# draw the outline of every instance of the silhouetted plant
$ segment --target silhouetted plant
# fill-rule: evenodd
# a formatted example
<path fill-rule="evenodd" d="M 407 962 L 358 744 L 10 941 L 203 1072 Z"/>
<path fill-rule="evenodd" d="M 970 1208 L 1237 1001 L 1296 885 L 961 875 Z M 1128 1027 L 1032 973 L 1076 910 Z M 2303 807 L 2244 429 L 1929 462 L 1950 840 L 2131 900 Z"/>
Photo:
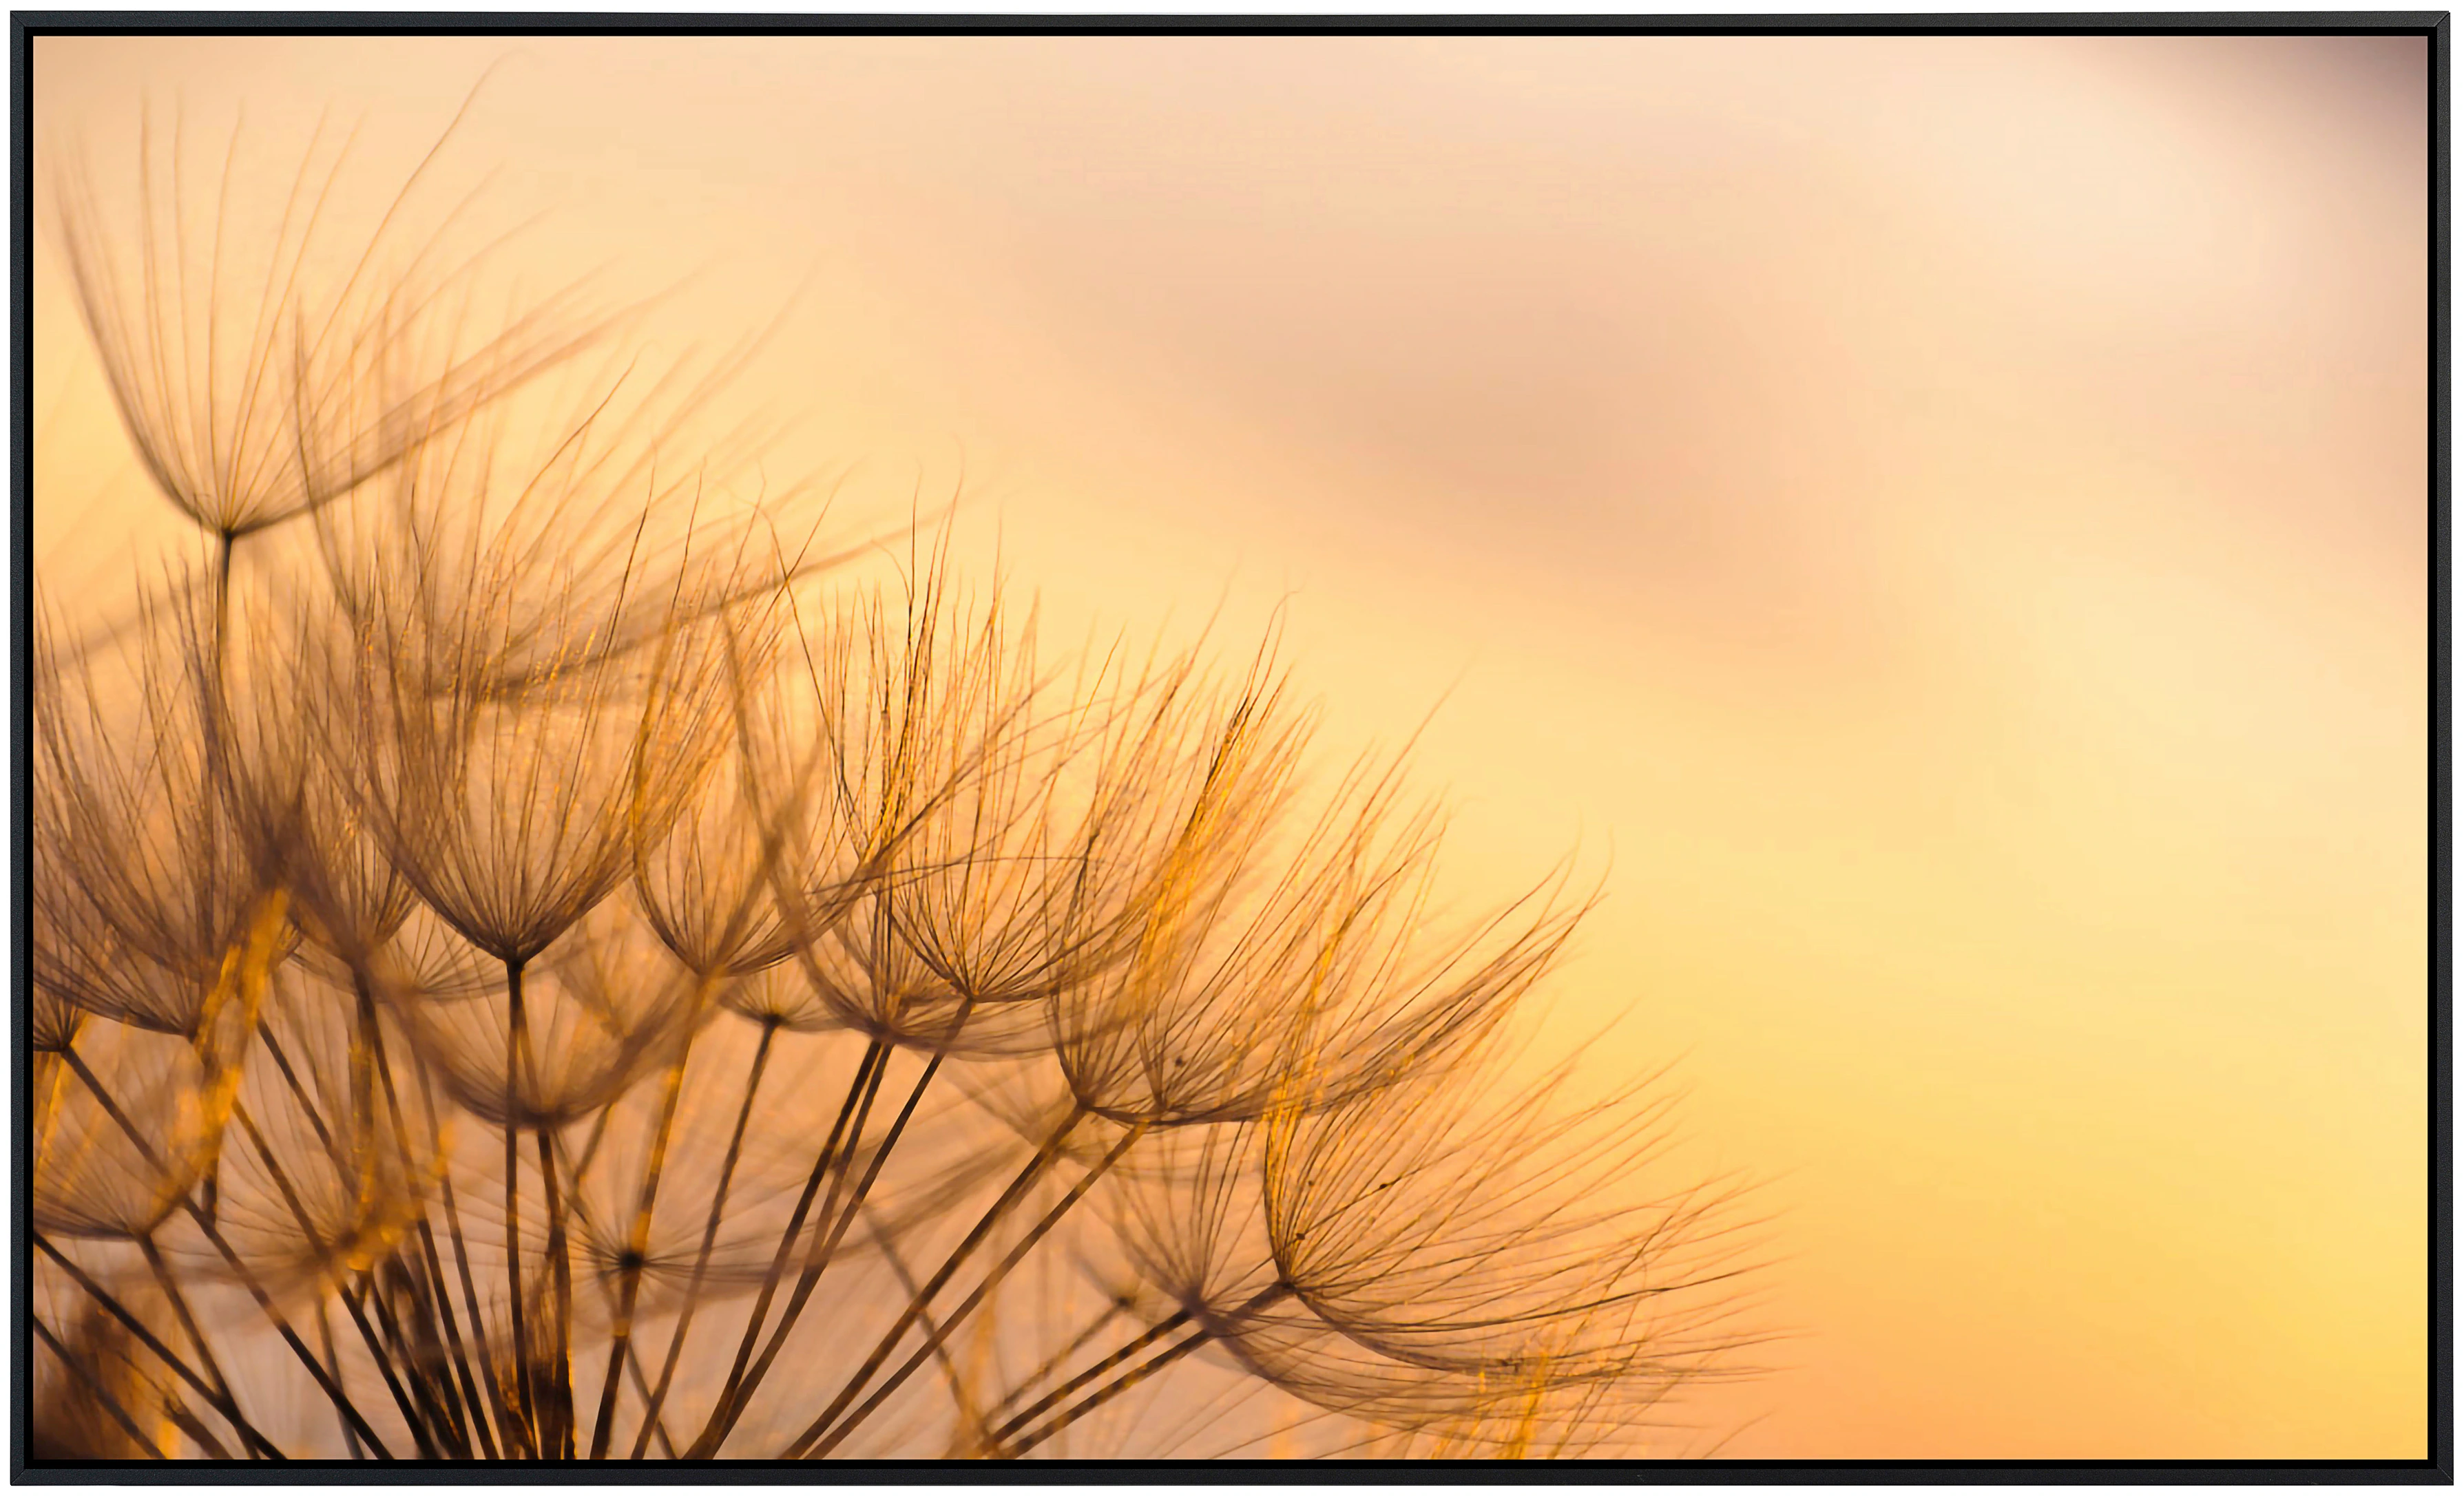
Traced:
<path fill-rule="evenodd" d="M 200 221 L 147 134 L 137 228 L 115 230 L 82 177 L 61 176 L 61 247 L 113 394 L 149 479 L 207 540 L 198 575 L 167 574 L 130 621 L 80 638 L 51 597 L 35 643 L 33 1050 L 38 1456 L 487 1459 L 1238 1452 L 1540 1455 L 1647 1449 L 1672 1391 L 1736 1369 L 1734 1190 L 1653 1191 L 1644 1169 L 1665 1144 L 1665 1100 L 1647 1083 L 1574 1106 L 1558 1072 L 1520 1081 L 1518 1012 L 1590 907 L 1558 876 L 1487 913 L 1447 917 L 1433 900 L 1443 817 L 1391 756 L 1327 772 L 1271 643 L 1228 677 L 1198 651 L 1047 656 L 1031 608 L 964 586 L 921 538 L 890 582 L 852 579 L 779 501 L 740 502 L 760 442 L 749 427 L 682 451 L 743 353 L 657 373 L 561 291 L 473 333 L 480 265 L 448 248 L 457 204 L 413 232 L 431 153 L 368 236 L 322 258 L 336 162 L 319 138 L 292 178 L 272 244 L 243 281 L 223 258 L 233 167 Z"/>

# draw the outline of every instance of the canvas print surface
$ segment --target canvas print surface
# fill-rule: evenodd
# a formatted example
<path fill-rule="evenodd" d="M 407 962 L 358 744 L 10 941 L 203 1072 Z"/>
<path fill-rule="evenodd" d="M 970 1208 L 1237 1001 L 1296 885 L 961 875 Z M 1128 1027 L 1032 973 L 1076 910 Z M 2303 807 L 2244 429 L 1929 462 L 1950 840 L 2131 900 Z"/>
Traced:
<path fill-rule="evenodd" d="M 2429 34 L 2201 34 L 38 35 L 31 42 L 30 606 L 19 1198 L 25 1461 L 2426 1460 L 2431 1386 L 2431 300 Z"/>

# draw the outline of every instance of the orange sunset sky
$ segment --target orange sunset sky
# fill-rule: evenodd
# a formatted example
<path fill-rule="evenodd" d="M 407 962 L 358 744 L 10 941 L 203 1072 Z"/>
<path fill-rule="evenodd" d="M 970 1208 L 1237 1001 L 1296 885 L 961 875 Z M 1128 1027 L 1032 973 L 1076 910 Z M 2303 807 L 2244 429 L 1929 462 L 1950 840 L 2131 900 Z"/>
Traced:
<path fill-rule="evenodd" d="M 2413 37 L 40 38 L 33 55 L 36 176 L 79 149 L 107 183 L 134 165 L 141 102 L 217 149 L 244 103 L 249 140 L 295 160 L 322 108 L 361 124 L 369 179 L 397 181 L 493 66 L 439 169 L 536 222 L 506 253 L 675 291 L 651 317 L 671 342 L 778 324 L 743 385 L 799 422 L 767 466 L 781 475 L 858 467 L 844 502 L 873 518 L 958 495 L 960 532 L 1068 627 L 1215 625 L 1237 644 L 1282 607 L 1288 651 L 1338 745 L 1419 737 L 1420 774 L 1459 799 L 1451 875 L 1472 896 L 1513 891 L 1570 850 L 1609 893 L 1555 993 L 1568 1034 L 1616 1026 L 1617 1065 L 1676 1065 L 1699 1159 L 1756 1177 L 1772 1219 L 1766 1376 L 1696 1398 L 1697 1447 L 1759 1458 L 2423 1458 L 2428 1431 L 2428 45 Z M 100 586 L 181 533 L 128 454 L 48 239 L 35 253 L 36 568 L 49 586 Z"/>

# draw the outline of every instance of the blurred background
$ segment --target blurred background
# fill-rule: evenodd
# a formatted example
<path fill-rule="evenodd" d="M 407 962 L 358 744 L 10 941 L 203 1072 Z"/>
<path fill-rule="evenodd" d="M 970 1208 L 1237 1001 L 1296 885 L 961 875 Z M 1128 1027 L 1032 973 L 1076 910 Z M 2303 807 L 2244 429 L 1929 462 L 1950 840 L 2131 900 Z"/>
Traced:
<path fill-rule="evenodd" d="M 669 292 L 648 323 L 670 348 L 770 331 L 737 392 L 797 422 L 764 472 L 837 476 L 849 537 L 957 501 L 961 549 L 1042 596 L 1053 631 L 1215 627 L 1236 655 L 1275 617 L 1335 748 L 1418 737 L 1422 777 L 1457 797 L 1452 876 L 1467 899 L 1515 892 L 1570 852 L 1609 884 L 1553 1011 L 1614 1069 L 1677 1064 L 1697 1166 L 1752 1174 L 1772 1217 L 1766 1378 L 1695 1398 L 1696 1452 L 1806 1458 L 2422 1458 L 2427 1444 L 2428 52 L 2418 37 L 41 39 L 34 44 L 36 575 L 55 596 L 105 597 L 183 537 L 122 438 L 48 234 L 52 173 L 83 161 L 102 196 L 134 200 L 142 106 L 211 182 L 234 126 L 279 188 L 319 122 L 358 129 L 349 182 L 398 184 L 471 98 L 433 176 L 533 224 L 501 253 L 546 286 L 605 263 L 612 285 Z"/>

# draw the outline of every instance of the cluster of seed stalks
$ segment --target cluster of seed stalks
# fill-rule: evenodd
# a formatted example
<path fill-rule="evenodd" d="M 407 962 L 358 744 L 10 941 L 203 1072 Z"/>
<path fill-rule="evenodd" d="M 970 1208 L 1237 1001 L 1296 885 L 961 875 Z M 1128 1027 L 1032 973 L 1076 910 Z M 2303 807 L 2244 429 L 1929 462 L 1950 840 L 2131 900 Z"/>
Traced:
<path fill-rule="evenodd" d="M 1557 878 L 1496 911 L 1450 917 L 1430 891 L 1441 821 L 1387 757 L 1325 766 L 1269 648 L 1227 672 L 1195 650 L 1039 649 L 1034 621 L 912 539 L 889 580 L 863 581 L 790 498 L 744 502 L 759 434 L 738 429 L 682 457 L 733 362 L 654 374 L 569 292 L 484 316 L 483 265 L 408 232 L 423 177 L 339 257 L 324 208 L 341 158 L 312 146 L 264 248 L 231 250 L 232 167 L 200 189 L 150 136 L 133 229 L 62 176 L 57 244 L 142 470 L 201 541 L 125 618 L 79 618 L 45 596 L 35 637 L 31 1205 L 36 1458 L 495 1460 L 1644 1452 L 1673 1388 L 1733 1369 L 1734 1191 L 1647 1187 L 1666 1115 L 1647 1083 L 1573 1106 L 1566 1073 L 1524 1064 L 1516 1007 L 1558 957 L 1583 906 Z"/>

